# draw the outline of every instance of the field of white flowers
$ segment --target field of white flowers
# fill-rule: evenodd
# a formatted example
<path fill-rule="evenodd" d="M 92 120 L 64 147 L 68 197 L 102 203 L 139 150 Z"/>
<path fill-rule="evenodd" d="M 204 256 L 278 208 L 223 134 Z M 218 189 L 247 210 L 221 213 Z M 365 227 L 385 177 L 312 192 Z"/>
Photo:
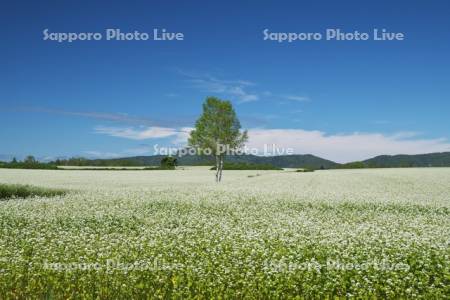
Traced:
<path fill-rule="evenodd" d="M 327 297 L 444 299 L 450 296 L 450 168 L 347 170 L 318 171 L 311 173 L 299 173 L 287 171 L 224 171 L 224 182 L 216 185 L 212 172 L 203 167 L 184 170 L 167 171 L 16 170 L 0 168 L 0 183 L 17 183 L 68 189 L 69 194 L 48 198 L 38 197 L 0 201 L 0 299 L 39 298 L 70 299 L 214 298 L 291 298 L 297 296 L 309 298 Z"/>

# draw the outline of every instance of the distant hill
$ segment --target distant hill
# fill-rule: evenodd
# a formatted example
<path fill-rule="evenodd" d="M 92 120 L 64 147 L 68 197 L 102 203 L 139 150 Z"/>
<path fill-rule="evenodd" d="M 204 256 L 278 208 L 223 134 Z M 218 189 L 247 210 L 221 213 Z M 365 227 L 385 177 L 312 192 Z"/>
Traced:
<path fill-rule="evenodd" d="M 287 168 L 300 168 L 319 169 L 321 168 L 328 169 L 337 167 L 339 164 L 332 161 L 328 160 L 309 154 L 305 154 L 303 155 L 293 155 L 271 156 L 257 156 L 253 155 L 235 156 L 231 156 L 226 159 L 231 162 L 242 162 L 258 164 L 270 164 L 276 167 Z"/>
<path fill-rule="evenodd" d="M 444 152 L 440 153 L 421 154 L 415 155 L 382 155 L 363 161 L 364 165 L 367 167 L 378 167 L 382 168 L 395 167 L 450 167 L 450 152 Z"/>
<path fill-rule="evenodd" d="M 269 164 L 276 167 L 285 168 L 333 169 L 348 166 L 352 168 L 360 166 L 367 168 L 382 168 L 405 167 L 450 167 L 450 152 L 444 152 L 442 153 L 435 153 L 412 155 L 382 155 L 356 163 L 341 164 L 309 154 L 299 155 L 267 156 L 243 155 L 227 156 L 225 160 L 230 163 Z M 142 156 L 113 159 L 109 159 L 89 160 L 90 163 L 103 165 L 123 163 L 126 165 L 140 166 L 145 165 L 158 165 L 163 156 L 161 155 L 153 156 Z M 210 156 L 196 156 L 188 155 L 186 156 L 178 157 L 178 164 L 187 166 L 202 165 L 214 165 L 214 158 Z"/>
<path fill-rule="evenodd" d="M 224 162 L 236 164 L 251 164 L 270 165 L 281 168 L 332 169 L 347 168 L 351 169 L 358 168 L 384 168 L 407 167 L 450 167 L 450 152 L 444 152 L 442 153 L 435 153 L 412 155 L 382 155 L 369 159 L 363 161 L 341 164 L 309 154 L 301 155 L 266 156 L 244 155 L 227 156 Z M 70 166 L 96 166 L 109 167 L 120 166 L 124 167 L 141 166 L 159 166 L 160 162 L 164 155 L 156 155 L 152 156 L 140 156 L 106 159 L 91 159 L 81 158 L 59 159 L 47 164 L 51 166 L 63 165 Z M 178 164 L 183 166 L 199 166 L 197 165 L 212 166 L 215 164 L 215 158 L 210 156 L 185 155 L 187 156 L 177 157 Z M 5 162 L 0 163 L 0 168 L 15 167 L 15 166 Z"/>
<path fill-rule="evenodd" d="M 304 155 L 290 155 L 266 157 L 251 155 L 240 155 L 228 156 L 225 158 L 225 162 L 234 163 L 265 164 L 269 164 L 275 167 L 286 168 L 306 168 L 317 169 L 321 168 L 328 169 L 337 167 L 340 164 L 309 154 Z M 163 155 L 155 155 L 153 156 L 141 156 L 107 159 L 87 159 L 77 158 L 55 162 L 56 164 L 63 165 L 94 166 L 154 166 L 159 165 Z M 187 156 L 177 157 L 178 163 L 180 165 L 190 166 L 203 165 L 212 166 L 216 163 L 214 157 L 208 156 L 186 155 Z"/>

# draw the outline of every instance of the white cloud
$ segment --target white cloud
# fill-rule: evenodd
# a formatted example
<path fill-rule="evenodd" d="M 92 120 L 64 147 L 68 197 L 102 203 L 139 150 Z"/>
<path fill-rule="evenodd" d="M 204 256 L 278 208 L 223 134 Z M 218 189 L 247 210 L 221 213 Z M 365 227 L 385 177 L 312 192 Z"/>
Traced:
<path fill-rule="evenodd" d="M 236 86 L 234 87 L 230 87 L 228 91 L 231 94 L 239 97 L 241 103 L 246 102 L 256 101 L 259 100 L 259 96 L 258 95 L 249 93 L 245 91 L 244 90 L 241 86 Z"/>
<path fill-rule="evenodd" d="M 187 145 L 187 141 L 190 135 L 190 132 L 195 128 L 189 127 L 184 127 L 180 129 L 174 139 L 172 139 L 172 143 L 176 145 L 184 146 Z"/>
<path fill-rule="evenodd" d="M 171 138 L 172 144 L 185 145 L 190 134 L 193 128 L 189 127 L 176 128 L 162 127 L 140 127 L 136 128 L 132 127 L 114 127 L 98 126 L 94 128 L 95 133 L 108 135 L 110 136 L 117 137 L 134 140 L 144 140 L 164 138 Z M 133 154 L 138 154 L 148 147 L 138 147 L 140 148 L 130 149 L 131 151 L 135 150 Z"/>
<path fill-rule="evenodd" d="M 273 143 L 276 148 L 283 149 L 293 148 L 295 154 L 311 154 L 341 163 L 368 159 L 375 156 L 385 154 L 391 155 L 400 154 L 418 154 L 450 151 L 450 142 L 443 138 L 433 139 L 420 138 L 416 132 L 400 132 L 389 135 L 378 133 L 364 133 L 356 132 L 348 134 L 337 134 L 329 135 L 324 132 L 315 130 L 289 129 L 250 129 L 247 147 L 259 149 L 259 153 L 264 153 L 264 144 L 270 147 Z M 172 144 L 182 147 L 186 145 L 190 133 L 193 128 L 188 127 L 178 128 L 154 127 L 127 128 L 109 127 L 95 127 L 96 132 L 112 136 L 135 140 L 141 140 L 163 138 L 169 138 Z M 144 149 L 134 151 L 136 155 Z"/>
<path fill-rule="evenodd" d="M 379 133 L 358 133 L 329 135 L 320 131 L 310 131 L 299 129 L 253 129 L 249 131 L 249 139 L 248 146 L 263 149 L 264 144 L 275 144 L 277 148 L 293 148 L 295 153 L 302 154 L 309 153 L 327 159 L 342 163 L 367 159 L 379 155 L 386 154 L 390 155 L 401 154 L 420 154 L 425 153 L 450 151 L 450 144 L 447 140 L 442 138 L 436 139 L 428 139 L 418 138 L 416 134 L 409 132 L 402 132 L 391 135 L 386 135 Z"/>

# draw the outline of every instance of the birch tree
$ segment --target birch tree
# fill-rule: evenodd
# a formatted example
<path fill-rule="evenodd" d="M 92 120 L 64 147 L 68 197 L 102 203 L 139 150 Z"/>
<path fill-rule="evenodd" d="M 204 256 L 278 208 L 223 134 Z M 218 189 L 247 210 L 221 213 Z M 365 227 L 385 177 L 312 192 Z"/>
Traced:
<path fill-rule="evenodd" d="M 241 126 L 239 121 L 230 101 L 222 100 L 215 97 L 208 97 L 203 104 L 203 113 L 196 122 L 195 129 L 191 131 L 188 143 L 190 146 L 196 148 L 200 153 L 213 155 L 215 157 L 216 171 L 216 182 L 220 182 L 222 178 L 223 165 L 225 156 L 229 153 L 240 149 L 248 139 L 247 131 L 241 131 Z"/>

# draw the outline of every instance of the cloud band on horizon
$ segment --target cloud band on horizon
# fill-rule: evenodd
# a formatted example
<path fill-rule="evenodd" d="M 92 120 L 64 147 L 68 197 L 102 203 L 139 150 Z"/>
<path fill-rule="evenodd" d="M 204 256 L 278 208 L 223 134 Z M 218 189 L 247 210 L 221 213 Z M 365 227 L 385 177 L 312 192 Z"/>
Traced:
<path fill-rule="evenodd" d="M 415 154 L 450 151 L 450 142 L 444 138 L 428 139 L 422 138 L 415 132 L 400 132 L 390 135 L 379 133 L 363 133 L 357 132 L 346 134 L 327 134 L 321 131 L 315 130 L 291 129 L 261 129 L 255 128 L 248 130 L 249 140 L 246 147 L 262 150 L 265 146 L 274 144 L 278 148 L 292 148 L 295 154 L 311 154 L 341 163 L 364 160 L 378 155 Z M 182 147 L 186 145 L 189 134 L 192 128 L 186 127 L 181 128 L 157 127 L 141 127 L 137 128 L 127 127 L 111 127 L 99 126 L 94 129 L 95 133 L 134 140 L 146 140 L 167 138 L 171 143 Z"/>

